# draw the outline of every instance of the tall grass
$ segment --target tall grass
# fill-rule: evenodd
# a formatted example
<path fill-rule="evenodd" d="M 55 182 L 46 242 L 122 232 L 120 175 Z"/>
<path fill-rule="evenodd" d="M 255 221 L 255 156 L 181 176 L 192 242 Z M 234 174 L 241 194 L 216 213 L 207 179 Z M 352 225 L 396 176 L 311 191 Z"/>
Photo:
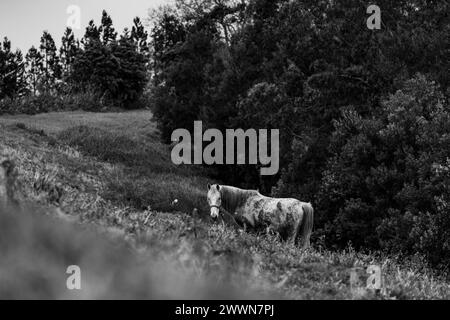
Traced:
<path fill-rule="evenodd" d="M 137 141 L 120 133 L 86 126 L 78 126 L 64 130 L 58 134 L 58 140 L 62 143 L 79 149 L 83 154 L 96 157 L 100 160 L 122 165 L 106 178 L 108 188 L 104 194 L 105 198 L 134 206 L 139 209 L 150 207 L 157 210 L 171 212 L 175 211 L 190 212 L 196 207 L 204 217 L 207 213 L 207 204 L 205 196 L 208 179 L 203 176 L 201 171 L 188 166 L 178 167 L 172 164 L 167 150 L 161 150 L 152 144 L 146 144 L 141 141 Z"/>

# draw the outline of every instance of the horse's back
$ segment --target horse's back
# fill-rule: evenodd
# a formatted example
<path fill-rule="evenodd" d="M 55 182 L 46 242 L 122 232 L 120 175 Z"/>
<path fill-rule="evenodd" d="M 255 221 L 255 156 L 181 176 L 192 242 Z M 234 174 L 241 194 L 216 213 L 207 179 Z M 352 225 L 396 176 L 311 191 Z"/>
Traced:
<path fill-rule="evenodd" d="M 301 220 L 302 212 L 302 202 L 293 198 L 272 198 L 258 194 L 248 199 L 243 209 L 242 214 L 247 217 L 251 224 L 255 224 L 259 222 L 261 224 L 283 225 L 295 222 Z"/>

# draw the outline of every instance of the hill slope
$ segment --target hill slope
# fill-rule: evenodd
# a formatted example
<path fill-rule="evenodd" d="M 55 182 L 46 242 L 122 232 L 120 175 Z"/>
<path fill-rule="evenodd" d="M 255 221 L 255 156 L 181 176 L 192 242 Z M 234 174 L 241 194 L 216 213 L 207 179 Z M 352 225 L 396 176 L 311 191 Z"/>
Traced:
<path fill-rule="evenodd" d="M 121 113 L 101 113 L 67 112 L 25 116 L 0 117 L 0 155 L 13 158 L 17 166 L 22 192 L 27 201 L 26 209 L 3 209 L 0 225 L 0 255 L 5 258 L 0 261 L 0 279 L 21 278 L 20 282 L 8 282 L 0 292 L 0 296 L 20 298 L 25 289 L 29 297 L 108 298 L 262 298 L 267 297 L 301 299 L 359 299 L 363 298 L 408 299 L 450 298 L 450 284 L 436 277 L 419 261 L 401 264 L 393 257 L 360 254 L 350 248 L 342 252 L 327 251 L 316 244 L 306 252 L 282 242 L 273 235 L 259 235 L 242 232 L 225 223 L 213 224 L 205 218 L 207 214 L 204 169 L 171 165 L 169 148 L 159 143 L 151 113 L 147 111 Z M 91 283 L 77 294 L 61 288 L 61 281 L 65 281 L 58 271 L 68 264 L 81 265 Z M 373 263 L 382 267 L 383 289 L 375 291 L 365 289 L 366 268 Z M 191 216 L 192 208 L 199 208 L 199 216 Z M 38 266 L 31 272 L 26 266 L 31 262 Z M 35 281 L 44 286 L 45 290 L 36 289 Z"/>

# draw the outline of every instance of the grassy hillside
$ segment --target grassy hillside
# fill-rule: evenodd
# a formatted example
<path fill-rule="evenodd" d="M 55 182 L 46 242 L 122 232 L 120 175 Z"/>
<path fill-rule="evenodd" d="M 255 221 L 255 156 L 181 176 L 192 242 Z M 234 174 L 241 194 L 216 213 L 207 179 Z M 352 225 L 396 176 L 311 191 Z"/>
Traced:
<path fill-rule="evenodd" d="M 0 210 L 0 297 L 77 298 L 263 298 L 268 297 L 298 299 L 450 299 L 450 284 L 425 267 L 419 258 L 401 262 L 395 257 L 355 252 L 351 247 L 342 252 L 326 251 L 317 242 L 306 252 L 280 241 L 273 235 L 244 233 L 227 223 L 213 223 L 207 219 L 206 186 L 209 181 L 205 176 L 203 169 L 171 165 L 169 147 L 159 143 L 151 113 L 147 111 L 121 113 L 94 113 L 72 112 L 44 114 L 33 116 L 9 116 L 0 118 L 0 156 L 12 157 L 17 165 L 22 192 L 27 204 L 21 209 L 7 207 Z M 86 285 L 80 292 L 65 290 L 65 268 L 72 264 L 80 265 Z M 373 263 L 382 267 L 383 288 L 374 292 L 365 288 L 365 268 Z M 352 285 L 349 280 L 353 269 L 361 279 Z M 199 208 L 199 215 L 192 216 L 192 208 Z"/>

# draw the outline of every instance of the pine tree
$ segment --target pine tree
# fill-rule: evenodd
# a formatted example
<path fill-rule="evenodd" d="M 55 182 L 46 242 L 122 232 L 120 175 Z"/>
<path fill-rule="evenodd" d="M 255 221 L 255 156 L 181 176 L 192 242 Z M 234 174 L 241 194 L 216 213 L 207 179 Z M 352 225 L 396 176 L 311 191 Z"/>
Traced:
<path fill-rule="evenodd" d="M 117 98 L 124 103 L 124 107 L 130 107 L 139 97 L 142 93 L 147 81 L 146 63 L 147 59 L 143 52 L 138 52 L 138 44 L 133 37 L 133 32 L 129 33 L 127 29 L 126 29 L 118 42 L 112 46 L 113 55 L 121 61 L 119 71 Z"/>
<path fill-rule="evenodd" d="M 109 16 L 105 10 L 103 10 L 102 14 L 101 25 L 99 28 L 100 36 L 101 42 L 102 40 L 103 45 L 106 45 L 116 40 L 117 36 L 117 32 L 115 31 L 111 17 Z"/>
<path fill-rule="evenodd" d="M 78 51 L 77 44 L 72 28 L 67 27 L 64 34 L 62 38 L 62 44 L 60 50 L 60 59 L 62 66 L 62 71 L 64 76 L 68 76 L 71 71 L 71 67 Z"/>
<path fill-rule="evenodd" d="M 22 53 L 19 49 L 15 53 L 14 58 L 15 74 L 16 92 L 15 92 L 18 97 L 22 96 L 26 94 L 28 90 L 27 89 L 26 75 L 25 64 L 24 58 Z"/>
<path fill-rule="evenodd" d="M 5 66 L 5 55 L 3 51 L 1 44 L 0 46 L 0 100 L 3 99 L 4 96 L 3 87 L 4 80 L 3 80 L 5 76 L 5 70 L 4 72 Z"/>
<path fill-rule="evenodd" d="M 86 30 L 83 38 L 81 42 L 85 47 L 94 42 L 99 41 L 100 41 L 100 33 L 99 29 L 95 24 L 93 20 L 91 20 L 86 28 Z"/>
<path fill-rule="evenodd" d="M 4 39 L 3 43 L 0 43 L 0 100 L 4 98 L 7 94 L 6 92 L 7 92 L 6 88 L 8 80 L 12 72 L 9 68 L 8 63 L 7 63 L 10 50 L 10 44 L 7 38 L 4 38 Z"/>
<path fill-rule="evenodd" d="M 126 107 L 132 107 L 142 93 L 147 81 L 146 59 L 142 53 L 137 52 L 136 44 L 131 37 L 130 31 L 126 29 L 118 41 L 114 41 L 105 46 L 101 41 L 92 42 L 82 50 L 73 63 L 73 71 L 70 77 L 71 85 L 79 91 L 94 90 L 97 95 L 103 102 L 112 103 Z"/>
<path fill-rule="evenodd" d="M 45 30 L 41 38 L 40 48 L 40 52 L 43 58 L 43 81 L 42 83 L 44 91 L 48 91 L 54 88 L 56 80 L 61 78 L 61 68 L 57 54 L 57 49 L 54 41 L 51 35 Z"/>
<path fill-rule="evenodd" d="M 34 96 L 38 93 L 39 84 L 41 80 L 44 67 L 43 66 L 43 58 L 39 51 L 33 46 L 29 50 L 25 58 L 26 62 L 25 62 L 27 73 L 27 81 L 30 88 Z"/>
<path fill-rule="evenodd" d="M 5 37 L 2 44 L 0 44 L 0 99 L 7 97 L 12 99 L 16 98 L 19 94 L 23 93 L 25 89 L 24 74 L 24 66 L 22 53 L 18 49 L 15 53 L 11 49 L 11 42 Z"/>
<path fill-rule="evenodd" d="M 148 54 L 149 50 L 148 41 L 147 43 L 148 38 L 148 34 L 143 25 L 139 17 L 135 17 L 133 21 L 134 24 L 131 30 L 131 36 L 132 40 L 136 43 L 137 47 L 137 51 L 141 53 Z"/>

